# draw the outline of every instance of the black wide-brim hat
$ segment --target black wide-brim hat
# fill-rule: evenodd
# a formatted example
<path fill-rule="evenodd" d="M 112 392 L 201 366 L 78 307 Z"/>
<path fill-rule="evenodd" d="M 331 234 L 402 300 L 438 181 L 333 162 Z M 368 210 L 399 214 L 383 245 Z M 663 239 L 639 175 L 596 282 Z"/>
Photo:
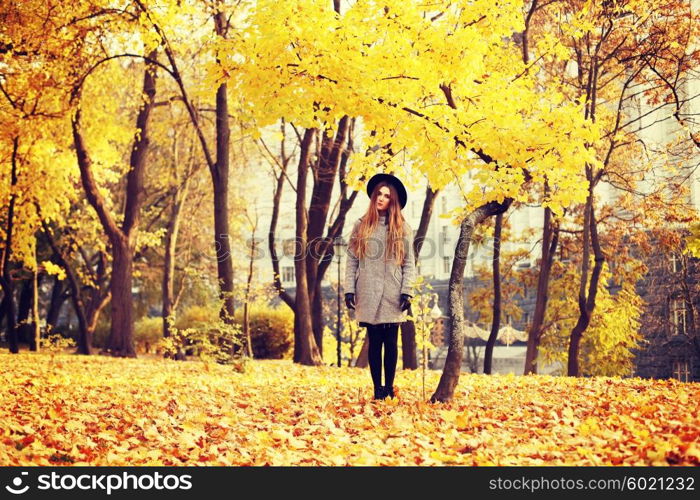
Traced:
<path fill-rule="evenodd" d="M 382 182 L 386 182 L 394 186 L 397 192 L 399 199 L 399 203 L 402 209 L 404 208 L 407 202 L 407 192 L 401 181 L 396 177 L 390 174 L 380 173 L 373 176 L 367 183 L 367 193 L 370 198 L 374 190 L 377 185 Z"/>

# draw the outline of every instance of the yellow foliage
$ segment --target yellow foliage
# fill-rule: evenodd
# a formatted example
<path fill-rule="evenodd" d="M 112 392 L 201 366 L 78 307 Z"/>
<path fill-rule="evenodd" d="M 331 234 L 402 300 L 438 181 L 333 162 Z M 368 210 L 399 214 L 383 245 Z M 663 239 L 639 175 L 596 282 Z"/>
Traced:
<path fill-rule="evenodd" d="M 44 261 L 40 264 L 44 267 L 45 272 L 49 275 L 55 275 L 61 280 L 66 279 L 66 274 L 64 269 L 50 261 Z"/>
<path fill-rule="evenodd" d="M 588 188 L 580 166 L 584 164 L 599 165 L 594 148 L 589 147 L 601 134 L 600 126 L 585 119 L 582 104 L 564 100 L 555 80 L 547 82 L 546 95 L 538 86 L 538 74 L 527 72 L 519 50 L 510 37 L 524 28 L 521 2 L 510 0 L 494 4 L 484 0 L 466 2 L 440 1 L 425 5 L 397 0 L 378 3 L 368 0 L 359 0 L 336 14 L 329 2 L 298 0 L 282 3 L 264 0 L 252 8 L 241 38 L 219 41 L 217 49 L 222 61 L 210 70 L 242 97 L 242 115 L 260 127 L 274 124 L 280 117 L 303 127 L 331 128 L 342 115 L 361 117 L 362 145 L 350 159 L 349 185 L 359 189 L 362 177 L 382 166 L 388 171 L 405 170 L 407 182 L 426 176 L 433 187 L 440 188 L 476 169 L 475 180 L 466 194 L 467 209 L 510 195 L 521 202 L 533 201 L 534 191 L 521 189 L 524 179 L 521 167 L 526 167 L 535 182 L 543 182 L 546 173 L 550 184 L 563 187 L 552 192 L 547 203 L 555 210 L 584 200 Z M 472 148 L 487 152 L 495 162 L 486 164 L 472 153 Z M 557 57 L 564 57 L 559 42 L 549 41 Z M 447 106 L 447 87 L 456 105 Z"/>
<path fill-rule="evenodd" d="M 606 284 L 611 277 L 608 266 L 604 264 L 596 297 L 596 306 L 589 325 L 585 331 L 581 341 L 579 358 L 581 375 L 623 376 L 632 374 L 634 357 L 632 350 L 640 347 L 644 341 L 640 326 L 643 301 L 636 292 L 632 283 L 627 283 L 615 295 L 611 294 Z M 577 301 L 580 278 L 580 269 L 567 266 L 561 275 L 550 282 L 550 299 L 545 321 L 550 327 L 545 330 L 539 349 L 541 358 L 547 364 L 558 362 L 566 368 L 568 356 L 568 349 L 571 331 L 578 320 L 579 312 Z M 555 267 L 561 272 L 563 266 L 559 264 Z M 591 268 L 594 262 L 591 256 Z"/>

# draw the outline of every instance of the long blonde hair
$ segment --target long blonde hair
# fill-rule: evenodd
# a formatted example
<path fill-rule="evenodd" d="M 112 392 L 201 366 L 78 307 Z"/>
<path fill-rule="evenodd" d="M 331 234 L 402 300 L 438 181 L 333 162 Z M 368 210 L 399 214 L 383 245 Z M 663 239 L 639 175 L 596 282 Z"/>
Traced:
<path fill-rule="evenodd" d="M 404 225 L 405 220 L 402 214 L 397 192 L 392 184 L 380 181 L 374 189 L 371 196 L 369 206 L 356 229 L 351 236 L 349 246 L 350 250 L 359 258 L 365 257 L 368 252 L 368 240 L 379 223 L 379 212 L 377 208 L 377 200 L 381 187 L 388 187 L 390 192 L 390 199 L 387 211 L 388 228 L 387 235 L 387 250 L 384 254 L 386 259 L 390 254 L 398 265 L 402 265 L 406 254 Z"/>

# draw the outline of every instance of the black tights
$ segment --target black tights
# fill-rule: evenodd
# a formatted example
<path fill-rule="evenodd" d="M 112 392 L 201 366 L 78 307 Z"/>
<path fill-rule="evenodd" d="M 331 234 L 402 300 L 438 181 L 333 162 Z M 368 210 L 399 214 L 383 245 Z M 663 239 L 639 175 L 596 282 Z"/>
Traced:
<path fill-rule="evenodd" d="M 380 324 L 376 325 L 367 325 L 367 330 L 369 338 L 369 349 L 368 356 L 372 380 L 375 387 L 381 387 L 382 355 L 382 344 L 384 347 L 384 361 L 385 383 L 386 387 L 393 387 L 398 355 L 397 341 L 398 337 L 398 324 Z"/>

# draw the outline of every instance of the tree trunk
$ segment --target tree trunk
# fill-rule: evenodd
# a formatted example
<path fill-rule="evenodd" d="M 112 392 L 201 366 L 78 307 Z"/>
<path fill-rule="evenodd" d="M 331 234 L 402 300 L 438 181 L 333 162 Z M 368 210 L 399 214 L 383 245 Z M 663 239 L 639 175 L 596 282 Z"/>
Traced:
<path fill-rule="evenodd" d="M 417 348 L 415 322 L 408 320 L 400 324 L 402 347 L 402 357 L 403 369 L 408 369 L 413 370 L 418 368 Z"/>
<path fill-rule="evenodd" d="M 296 293 L 295 295 L 295 305 L 294 312 L 295 310 L 294 319 L 294 337 L 293 358 L 294 362 L 298 362 L 301 358 L 302 347 L 301 346 L 301 338 L 300 334 L 301 330 L 300 321 L 301 320 L 300 316 L 296 311 Z"/>
<path fill-rule="evenodd" d="M 111 292 L 109 289 L 105 290 L 99 289 L 92 289 L 87 306 L 85 309 L 85 318 L 86 326 L 84 335 L 81 336 L 78 353 L 84 353 L 92 349 L 92 345 L 94 333 L 99 317 L 103 309 L 111 301 Z"/>
<path fill-rule="evenodd" d="M 14 286 L 10 270 L 13 239 L 14 209 L 16 201 L 16 195 L 15 191 L 18 180 L 17 177 L 17 157 L 19 141 L 19 137 L 14 137 L 11 161 L 10 198 L 8 209 L 5 245 L 0 262 L 2 269 L 0 273 L 0 284 L 3 290 L 6 302 L 6 318 L 7 338 L 9 342 L 9 349 L 11 353 L 15 354 L 19 352 L 16 324 L 16 315 L 14 299 Z"/>
<path fill-rule="evenodd" d="M 505 212 L 512 202 L 512 198 L 506 198 L 503 203 L 490 202 L 477 208 L 465 217 L 461 224 L 460 233 L 457 243 L 449 283 L 448 313 L 450 326 L 449 332 L 448 351 L 442 374 L 437 389 L 431 397 L 430 402 L 446 402 L 451 400 L 458 382 L 462 364 L 464 344 L 464 315 L 463 290 L 464 272 L 469 248 L 475 228 L 488 217 Z"/>
<path fill-rule="evenodd" d="M 163 329 L 163 337 L 168 339 L 172 334 L 172 321 L 174 321 L 174 287 L 175 265 L 175 257 L 180 225 L 182 208 L 186 198 L 190 180 L 189 174 L 183 181 L 182 185 L 177 187 L 176 191 L 173 197 L 173 203 L 166 233 L 162 295 L 163 309 L 162 307 Z M 178 360 L 186 359 L 183 353 L 179 347 L 177 352 L 173 357 Z"/>
<path fill-rule="evenodd" d="M 478 346 L 475 339 L 466 339 L 466 352 L 465 361 L 470 372 L 471 373 L 478 373 L 479 366 L 480 362 Z"/>
<path fill-rule="evenodd" d="M 307 175 L 309 166 L 310 148 L 316 129 L 307 129 L 302 140 L 298 170 L 297 185 L 296 214 L 296 230 L 295 273 L 296 280 L 295 325 L 298 329 L 295 338 L 299 342 L 298 357 L 293 361 L 307 365 L 319 365 L 323 363 L 314 339 L 311 320 L 311 307 L 308 286 L 305 254 L 307 250 L 307 218 L 305 198 Z"/>
<path fill-rule="evenodd" d="M 580 343 L 584 333 L 590 323 L 594 309 L 600 277 L 605 259 L 598 238 L 593 202 L 593 193 L 594 185 L 592 181 L 589 188 L 589 195 L 587 199 L 584 220 L 584 245 L 581 279 L 579 289 L 579 317 L 576 324 L 571 332 L 568 354 L 567 372 L 568 376 L 579 376 L 579 355 Z M 590 251 L 589 247 L 593 247 L 594 259 L 594 265 L 589 284 L 587 279 Z M 587 237 L 590 230 L 590 245 Z M 586 288 L 588 283 L 588 293 L 586 297 Z M 591 173 L 591 168 L 587 168 L 587 172 Z M 590 182 L 593 175 L 588 175 Z"/>
<path fill-rule="evenodd" d="M 323 298 L 321 294 L 321 287 L 324 276 L 335 255 L 334 242 L 342 233 L 347 212 L 351 208 L 357 192 L 348 197 L 345 179 L 345 167 L 348 157 L 348 150 L 352 150 L 352 132 L 355 121 L 343 116 L 339 122 L 338 129 L 334 138 L 330 136 L 324 136 L 321 142 L 319 161 L 315 171 L 315 180 L 308 214 L 309 218 L 306 236 L 306 250 L 303 255 L 306 261 L 307 289 L 312 312 L 311 314 L 312 328 L 316 344 L 322 357 L 322 349 L 324 324 L 323 317 Z M 337 216 L 328 229 L 327 234 L 323 238 L 323 231 L 326 224 L 336 173 L 340 184 L 339 208 Z M 295 336 L 295 360 L 299 355 L 299 350 L 296 345 L 300 338 Z M 297 294 L 300 285 L 296 282 Z M 300 192 L 297 187 L 297 199 Z"/>
<path fill-rule="evenodd" d="M 18 338 L 19 342 L 25 343 L 29 346 L 29 350 L 33 352 L 37 352 L 39 348 L 39 339 L 37 335 L 39 326 L 37 318 L 37 300 L 38 288 L 41 278 L 35 270 L 30 279 L 25 280 L 20 295 L 17 321 L 19 325 L 18 330 Z"/>
<path fill-rule="evenodd" d="M 33 274 L 32 314 L 33 332 L 32 338 L 32 342 L 30 342 L 30 350 L 39 351 L 41 339 L 40 341 L 41 334 L 39 322 L 39 288 L 41 276 L 38 272 L 38 268 L 35 268 Z"/>
<path fill-rule="evenodd" d="M 594 190 L 600 176 L 596 175 L 594 181 L 593 167 L 587 164 L 585 168 L 586 176 L 589 185 L 584 217 L 583 234 L 583 253 L 581 279 L 579 286 L 579 317 L 570 335 L 567 369 L 568 376 L 579 376 L 579 347 L 584 332 L 590 323 L 594 309 L 600 276 L 605 258 L 602 251 L 598 237 L 594 208 Z M 597 85 L 599 65 L 597 59 L 597 54 L 592 56 L 586 96 L 586 118 L 590 118 L 594 123 L 596 114 Z M 594 256 L 594 263 L 587 295 L 585 290 L 588 283 L 588 273 L 590 250 L 592 245 Z"/>
<path fill-rule="evenodd" d="M 214 188 L 215 243 L 217 259 L 217 269 L 220 292 L 220 298 L 223 302 L 220 314 L 221 318 L 228 323 L 232 323 L 235 310 L 233 291 L 233 269 L 228 218 L 228 195 L 229 191 L 228 180 L 228 135 L 224 138 L 223 133 L 220 129 L 220 122 L 228 120 L 226 111 L 226 118 L 219 118 L 219 112 L 222 106 L 220 102 L 226 100 L 225 94 L 226 90 L 220 87 L 217 93 L 217 169 L 216 174 L 212 176 Z M 225 130 L 228 134 L 228 126 Z"/>
<path fill-rule="evenodd" d="M 340 120 L 338 130 L 334 139 L 323 137 L 320 157 L 309 209 L 309 221 L 306 234 L 309 250 L 304 256 L 306 263 L 306 272 L 307 294 L 312 305 L 312 329 L 319 352 L 322 347 L 323 326 L 323 298 L 320 294 L 322 281 L 334 255 L 333 240 L 342 233 L 347 211 L 351 208 L 357 193 L 347 196 L 347 186 L 345 182 L 345 166 L 348 156 L 348 150 L 352 150 L 352 131 L 355 120 L 344 117 Z M 272 261 L 274 285 L 280 297 L 295 313 L 295 326 L 294 359 L 299 360 L 301 351 L 300 320 L 296 307 L 296 298 L 292 296 L 283 288 L 280 275 L 279 260 L 275 246 L 275 234 L 279 213 L 279 207 L 289 158 L 285 152 L 285 125 L 282 121 L 282 139 L 280 151 L 280 172 L 276 179 L 276 185 L 273 198 L 273 207 L 268 237 L 268 245 Z M 328 230 L 326 237 L 322 238 L 328 212 L 336 173 L 337 171 L 341 191 L 338 215 Z M 343 145 L 347 138 L 347 148 Z M 296 282 L 297 292 L 300 284 Z"/>
<path fill-rule="evenodd" d="M 92 337 L 86 317 L 77 276 L 64 257 L 54 240 L 47 223 L 42 219 L 42 226 L 57 263 L 63 268 L 66 273 L 67 279 L 71 293 L 71 297 L 78 320 L 80 332 L 78 342 L 77 353 L 82 354 L 91 354 Z M 56 294 L 56 288 L 60 283 L 57 278 L 52 295 L 52 304 Z"/>
<path fill-rule="evenodd" d="M 138 113 L 136 121 L 137 133 L 135 137 L 130 159 L 130 169 L 127 175 L 127 188 L 124 210 L 124 220 L 120 229 L 110 213 L 95 181 L 91 167 L 91 162 L 80 128 L 81 112 L 79 106 L 72 119 L 72 125 L 74 140 L 82 181 L 88 200 L 96 211 L 104 229 L 111 241 L 113 256 L 112 281 L 112 312 L 110 334 L 103 352 L 107 351 L 116 356 L 136 357 L 133 341 L 134 336 L 132 286 L 132 264 L 143 194 L 143 182 L 149 141 L 148 124 L 150 113 L 153 107 L 156 90 L 156 80 L 155 65 L 148 63 L 144 71 L 143 88 L 144 101 Z M 149 59 L 156 59 L 156 50 L 148 54 Z M 79 95 L 80 87 L 75 91 Z"/>
<path fill-rule="evenodd" d="M 31 346 L 32 340 L 33 324 L 30 320 L 30 315 L 32 307 L 33 287 L 33 279 L 25 279 L 21 285 L 19 296 L 17 316 L 17 330 L 18 342 L 31 345 L 29 350 L 36 351 L 36 345 Z"/>
<path fill-rule="evenodd" d="M 319 159 L 315 172 L 313 188 L 308 213 L 307 241 L 309 250 L 306 254 L 306 260 L 307 280 L 309 287 L 308 291 L 313 308 L 312 325 L 317 345 L 322 356 L 322 341 L 324 324 L 322 310 L 323 298 L 319 296 L 323 274 L 318 271 L 322 259 L 332 259 L 333 252 L 328 250 L 328 241 L 322 237 L 326 223 L 335 180 L 348 134 L 350 119 L 344 115 L 339 121 L 335 136 L 323 134 Z"/>
<path fill-rule="evenodd" d="M 178 228 L 178 217 L 179 205 L 177 200 L 174 200 L 166 234 L 164 264 L 164 269 L 162 285 L 162 303 L 163 337 L 167 338 L 171 336 L 170 317 L 172 313 L 172 304 L 174 297 L 174 292 L 173 281 L 175 269 L 175 256 L 176 238 L 175 233 Z"/>
<path fill-rule="evenodd" d="M 246 354 L 249 358 L 253 358 L 252 344 L 250 332 L 249 313 L 249 304 L 247 300 L 244 304 L 243 315 L 243 334 L 246 344 Z"/>
<path fill-rule="evenodd" d="M 229 324 L 233 324 L 235 309 L 233 290 L 233 259 L 230 241 L 230 234 L 228 220 L 229 166 L 230 133 L 227 94 L 227 83 L 219 85 L 216 95 L 216 162 L 214 167 L 210 169 L 214 188 L 215 243 L 217 259 L 217 269 L 220 292 L 220 298 L 223 302 L 220 317 Z M 215 31 L 218 36 L 225 38 L 228 28 L 228 22 L 225 15 L 221 12 L 217 12 L 215 16 Z"/>
<path fill-rule="evenodd" d="M 243 333 L 246 345 L 246 353 L 249 358 L 253 359 L 252 342 L 250 333 L 249 314 L 249 310 L 250 292 L 254 268 L 254 260 L 257 246 L 255 236 L 258 221 L 257 217 L 253 226 L 251 242 L 251 249 L 249 263 L 249 267 L 246 286 L 243 319 Z"/>
<path fill-rule="evenodd" d="M 494 242 L 492 269 L 494 288 L 494 292 L 493 313 L 491 331 L 487 343 L 484 356 L 484 367 L 483 374 L 492 374 L 492 365 L 493 351 L 500 327 L 501 303 L 500 258 L 500 252 L 503 214 L 499 213 L 496 217 L 495 221 Z"/>
<path fill-rule="evenodd" d="M 8 295 L 4 293 L 0 302 L 0 327 L 6 328 L 7 319 L 9 304 Z"/>
<path fill-rule="evenodd" d="M 589 196 L 586 201 L 584 217 L 583 232 L 582 270 L 580 278 L 578 302 L 579 306 L 579 317 L 570 335 L 567 370 L 569 376 L 578 376 L 578 359 L 580 343 L 583 333 L 590 322 L 590 317 L 589 312 L 586 307 L 586 289 L 588 278 L 588 270 L 590 253 L 589 236 L 589 229 L 591 221 L 592 197 L 589 190 Z"/>
<path fill-rule="evenodd" d="M 113 242 L 113 254 L 111 288 L 112 299 L 111 332 L 103 351 L 117 356 L 128 357 L 136 357 L 134 346 L 134 321 L 133 314 L 132 281 L 133 249 L 125 237 L 115 245 Z"/>
<path fill-rule="evenodd" d="M 324 328 L 323 301 L 321 282 L 321 279 L 315 283 L 315 287 L 311 302 L 312 306 L 311 311 L 312 328 L 315 341 L 318 347 L 321 357 L 323 357 L 323 332 Z"/>
<path fill-rule="evenodd" d="M 549 207 L 545 207 L 544 214 L 541 256 L 537 287 L 535 308 L 532 322 L 529 328 L 525 361 L 524 374 L 537 374 L 538 347 L 543 333 L 543 329 L 548 299 L 548 289 L 553 260 L 557 248 L 559 231 L 553 220 L 552 212 Z M 545 182 L 545 192 L 547 192 L 547 186 Z"/>
<path fill-rule="evenodd" d="M 273 271 L 273 282 L 277 291 L 279 296 L 288 307 L 294 311 L 294 298 L 283 288 L 280 274 L 279 263 L 279 258 L 276 251 L 275 238 L 276 229 L 279 216 L 280 204 L 286 172 L 290 157 L 286 155 L 285 144 L 285 124 L 282 120 L 281 127 L 282 138 L 280 148 L 280 162 L 281 170 L 279 175 L 276 180 L 276 185 L 274 190 L 272 211 L 268 235 L 268 248 L 270 252 L 271 260 Z"/>
<path fill-rule="evenodd" d="M 121 233 L 112 238 L 113 248 L 112 289 L 112 317 L 110 335 L 105 349 L 119 356 L 136 357 L 134 345 L 134 319 L 132 289 L 133 257 L 143 196 L 143 188 L 146 159 L 149 143 L 148 123 L 156 92 L 156 79 L 155 66 L 147 65 L 144 72 L 143 89 L 145 101 L 137 116 L 136 125 L 138 132 L 135 138 L 130 161 L 131 168 L 127 176 L 127 186 L 125 214 Z M 151 59 L 156 59 L 157 53 L 153 51 L 147 56 Z"/>
<path fill-rule="evenodd" d="M 358 336 L 358 332 L 352 327 L 348 327 L 349 335 L 349 357 L 347 362 L 347 366 L 351 367 L 355 361 L 355 351 L 357 346 Z M 343 307 L 342 302 L 340 307 Z"/>
<path fill-rule="evenodd" d="M 366 368 L 368 365 L 368 359 L 369 339 L 367 335 L 365 335 L 360 352 L 357 359 L 355 363 L 355 367 L 362 368 Z"/>

